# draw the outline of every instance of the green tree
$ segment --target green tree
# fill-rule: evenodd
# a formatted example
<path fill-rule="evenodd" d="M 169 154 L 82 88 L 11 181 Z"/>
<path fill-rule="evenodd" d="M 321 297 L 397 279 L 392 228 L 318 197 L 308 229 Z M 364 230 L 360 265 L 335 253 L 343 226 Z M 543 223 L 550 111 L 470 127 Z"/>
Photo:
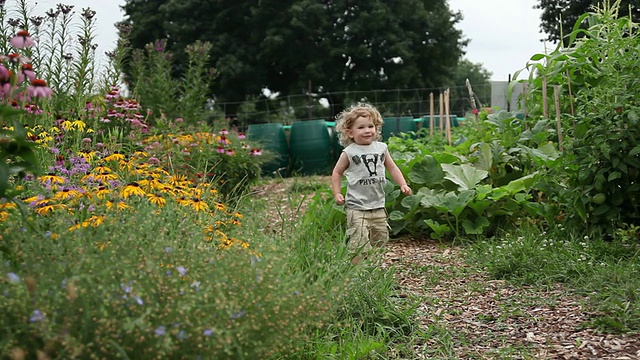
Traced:
<path fill-rule="evenodd" d="M 285 0 L 273 1 L 221 0 L 160 0 L 150 1 L 128 0 L 123 7 L 126 15 L 125 22 L 131 26 L 130 42 L 133 48 L 141 48 L 160 37 L 168 39 L 167 48 L 174 53 L 178 75 L 185 58 L 182 49 L 197 40 L 208 41 L 213 45 L 210 54 L 218 74 L 211 90 L 217 100 L 240 102 L 252 95 L 260 95 L 265 87 L 284 96 L 307 93 L 310 83 L 315 93 L 371 89 L 383 89 L 440 86 L 453 72 L 466 44 L 455 24 L 461 20 L 461 14 L 451 12 L 445 0 L 399 0 L 354 2 L 349 0 Z M 339 112 L 338 104 L 350 99 L 340 99 L 332 96 L 329 100 Z"/>
<path fill-rule="evenodd" d="M 547 34 L 546 40 L 558 42 L 562 36 L 566 37 L 572 30 L 576 22 L 581 15 L 588 12 L 592 12 L 594 6 L 602 6 L 603 0 L 542 0 L 538 0 L 538 4 L 533 7 L 542 10 L 541 19 L 541 32 Z M 640 21 L 640 2 L 637 0 L 618 0 L 620 3 L 619 16 L 629 16 L 630 11 L 634 22 Z M 589 26 L 585 21 L 581 26 L 585 29 Z M 612 4 L 618 1 L 604 0 Z M 567 38 L 563 41 L 567 45 Z"/>
<path fill-rule="evenodd" d="M 492 73 L 486 69 L 479 63 L 474 63 L 467 59 L 462 59 L 458 64 L 451 78 L 450 83 L 456 88 L 457 92 L 455 99 L 451 106 L 453 112 L 462 115 L 471 110 L 472 108 L 466 85 L 466 80 L 468 79 L 476 96 L 476 106 L 485 106 L 490 105 L 491 99 L 491 85 L 490 80 Z"/>

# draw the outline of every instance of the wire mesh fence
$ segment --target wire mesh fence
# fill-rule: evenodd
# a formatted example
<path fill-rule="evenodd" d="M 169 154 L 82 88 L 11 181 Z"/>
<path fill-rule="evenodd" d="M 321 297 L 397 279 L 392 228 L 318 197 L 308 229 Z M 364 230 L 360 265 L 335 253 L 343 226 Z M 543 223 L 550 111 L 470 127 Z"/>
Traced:
<path fill-rule="evenodd" d="M 451 87 L 379 90 L 312 93 L 305 94 L 249 99 L 243 102 L 232 102 L 216 103 L 215 106 L 237 125 L 242 127 L 251 124 L 275 122 L 290 124 L 297 121 L 320 119 L 329 120 L 346 107 L 357 102 L 368 102 L 377 107 L 383 116 L 412 116 L 416 118 L 429 115 L 433 104 L 434 114 L 439 114 L 441 104 L 445 107 L 441 97 L 445 90 L 449 88 L 449 114 L 464 117 L 472 108 L 468 88 L 464 86 L 453 86 Z M 476 106 L 480 107 L 489 104 L 491 100 L 491 84 L 483 84 L 472 87 L 475 97 Z"/>

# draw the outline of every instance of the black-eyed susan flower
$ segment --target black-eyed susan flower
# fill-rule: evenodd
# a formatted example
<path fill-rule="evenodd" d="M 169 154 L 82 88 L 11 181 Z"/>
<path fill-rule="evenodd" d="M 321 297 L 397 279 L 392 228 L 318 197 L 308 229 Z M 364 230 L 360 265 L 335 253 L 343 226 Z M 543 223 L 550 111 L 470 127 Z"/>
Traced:
<path fill-rule="evenodd" d="M 205 212 L 209 210 L 209 206 L 203 201 L 199 198 L 197 197 L 193 197 L 190 205 L 198 212 L 200 211 Z"/>
<path fill-rule="evenodd" d="M 98 172 L 100 173 L 95 173 L 88 176 L 89 177 L 90 177 L 96 181 L 102 183 L 108 183 L 109 181 L 116 180 L 118 179 L 118 175 L 114 173 L 108 172 Z"/>
<path fill-rule="evenodd" d="M 220 211 L 224 211 L 226 210 L 226 206 L 222 203 L 218 202 L 214 202 L 214 207 L 215 209 Z"/>
<path fill-rule="evenodd" d="M 127 184 L 122 191 L 122 195 L 125 199 L 130 197 L 131 196 L 145 196 L 146 192 L 141 188 L 137 182 L 133 182 L 128 184 Z"/>
<path fill-rule="evenodd" d="M 130 207 L 128 204 L 123 201 L 116 201 L 110 200 L 106 202 L 105 206 L 110 210 L 114 208 L 114 206 L 117 211 L 119 211 L 131 208 Z"/>
<path fill-rule="evenodd" d="M 242 214 L 238 212 L 234 212 L 233 216 L 239 219 L 242 219 L 243 217 L 243 215 Z"/>
<path fill-rule="evenodd" d="M 192 204 L 192 199 L 189 197 L 181 196 L 176 199 L 177 203 L 183 206 L 191 206 Z"/>
<path fill-rule="evenodd" d="M 166 203 L 166 199 L 159 194 L 153 193 L 148 193 L 146 196 L 149 201 L 154 204 L 160 207 L 163 207 Z"/>
<path fill-rule="evenodd" d="M 45 215 L 53 211 L 61 209 L 65 209 L 67 206 L 64 204 L 45 204 L 47 205 L 40 206 L 35 209 L 35 212 L 39 215 Z"/>
<path fill-rule="evenodd" d="M 79 190 L 75 189 L 66 188 L 59 191 L 54 194 L 53 199 L 58 200 L 67 200 L 76 198 L 82 195 L 82 194 Z"/>
<path fill-rule="evenodd" d="M 124 154 L 118 153 L 113 153 L 103 158 L 104 161 L 109 162 L 125 160 L 126 158 Z"/>
<path fill-rule="evenodd" d="M 54 173 L 48 173 L 48 174 L 38 177 L 38 179 L 41 183 L 45 184 L 49 184 L 53 185 L 58 184 L 64 184 L 66 181 L 64 177 L 57 175 Z"/>
<path fill-rule="evenodd" d="M 107 197 L 111 192 L 111 190 L 106 186 L 100 186 L 95 190 L 95 194 L 99 199 L 103 199 Z"/>

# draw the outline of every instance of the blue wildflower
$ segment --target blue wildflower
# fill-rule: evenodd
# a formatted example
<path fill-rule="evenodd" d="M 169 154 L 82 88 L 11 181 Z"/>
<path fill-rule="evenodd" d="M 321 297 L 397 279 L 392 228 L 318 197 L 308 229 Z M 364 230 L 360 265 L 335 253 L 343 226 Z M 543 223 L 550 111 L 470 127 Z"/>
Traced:
<path fill-rule="evenodd" d="M 182 266 L 178 266 L 177 268 L 176 266 L 176 269 L 179 273 L 181 276 L 185 276 L 187 272 L 187 269 L 186 268 Z"/>
<path fill-rule="evenodd" d="M 211 329 L 206 329 L 203 331 L 203 335 L 209 337 L 207 336 L 212 336 L 214 333 L 215 332 Z"/>
<path fill-rule="evenodd" d="M 29 321 L 33 323 L 34 322 L 40 322 L 45 320 L 46 316 L 46 315 L 39 310 L 34 310 L 31 317 L 30 317 Z"/>
<path fill-rule="evenodd" d="M 9 272 L 7 275 L 7 276 L 9 283 L 15 283 L 13 284 L 20 282 L 20 277 L 16 274 L 12 272 Z"/>
<path fill-rule="evenodd" d="M 155 331 L 154 331 L 157 336 L 161 336 L 165 334 L 166 330 L 166 327 L 163 325 L 156 327 Z"/>

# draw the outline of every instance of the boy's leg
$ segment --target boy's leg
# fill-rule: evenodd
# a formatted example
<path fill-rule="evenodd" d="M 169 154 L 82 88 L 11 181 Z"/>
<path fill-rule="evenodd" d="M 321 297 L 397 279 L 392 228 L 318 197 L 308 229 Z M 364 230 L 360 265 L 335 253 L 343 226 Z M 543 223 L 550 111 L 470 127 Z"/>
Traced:
<path fill-rule="evenodd" d="M 386 209 L 382 208 L 371 211 L 368 215 L 369 235 L 369 239 L 372 247 L 379 248 L 383 246 L 389 239 L 389 227 L 387 219 L 387 214 Z"/>
<path fill-rule="evenodd" d="M 358 256 L 362 253 L 368 252 L 371 248 L 371 244 L 370 242 L 368 220 L 366 219 L 367 211 L 348 209 L 346 210 L 347 220 L 347 234 L 348 242 L 347 244 L 350 251 Z"/>

